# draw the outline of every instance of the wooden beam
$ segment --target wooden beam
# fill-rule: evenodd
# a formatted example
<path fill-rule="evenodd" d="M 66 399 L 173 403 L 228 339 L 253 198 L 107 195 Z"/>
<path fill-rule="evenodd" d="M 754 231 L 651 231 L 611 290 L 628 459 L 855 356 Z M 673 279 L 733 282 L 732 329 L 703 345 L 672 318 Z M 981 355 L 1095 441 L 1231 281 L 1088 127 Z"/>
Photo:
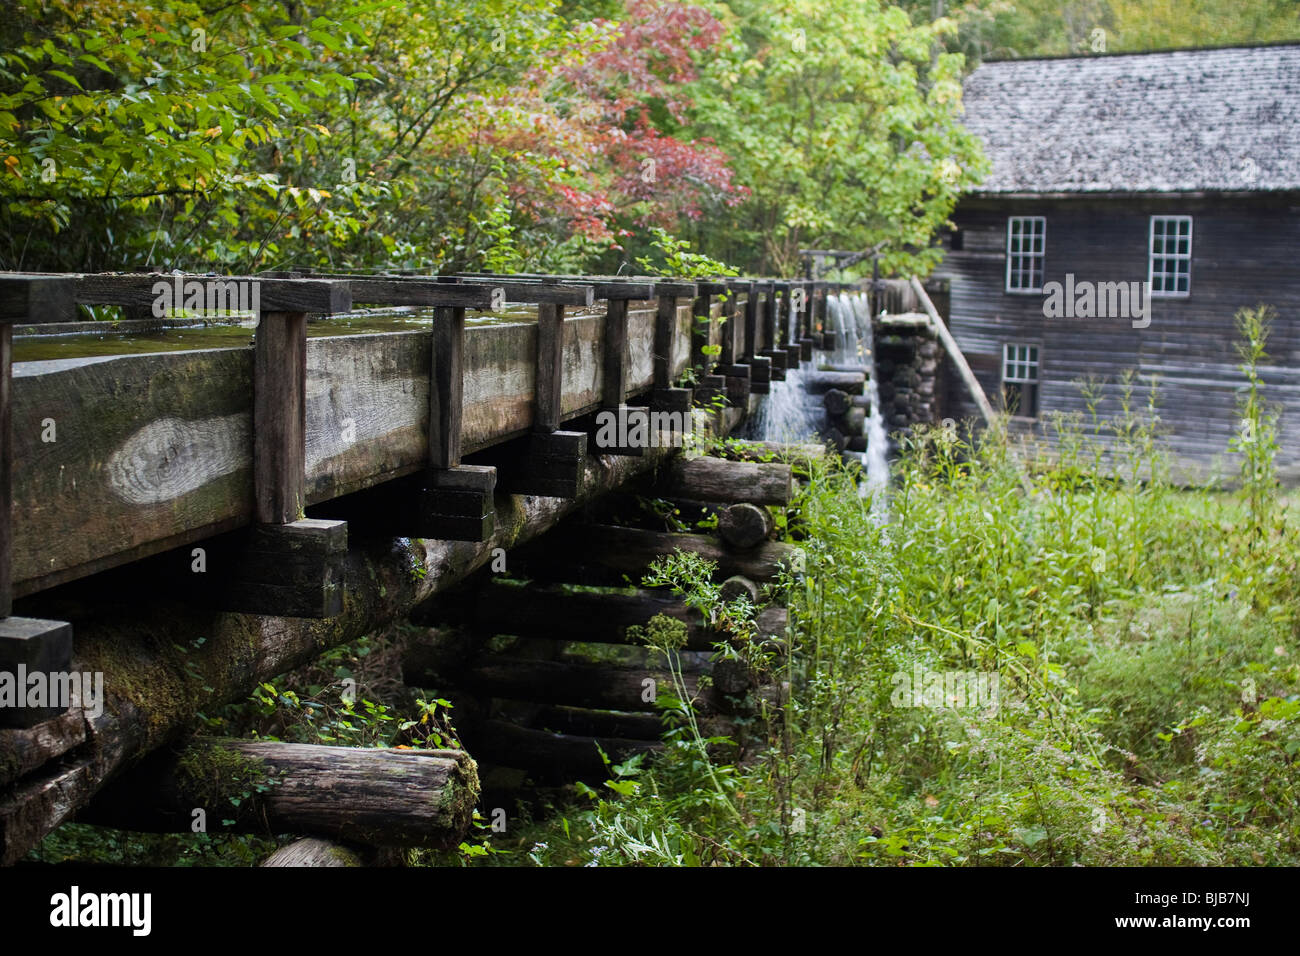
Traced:
<path fill-rule="evenodd" d="M 466 614 L 449 613 L 449 619 L 483 637 L 500 634 L 531 638 L 618 644 L 635 644 L 626 632 L 629 626 L 646 624 L 654 615 L 664 614 L 687 625 L 687 649 L 709 651 L 717 643 L 728 639 L 728 635 L 709 626 L 698 611 L 687 608 L 681 597 L 664 590 L 632 588 L 576 588 L 566 584 L 525 583 L 494 578 L 485 582 L 470 599 Z M 759 640 L 783 636 L 788 616 L 784 608 L 765 608 L 756 618 Z"/>
<path fill-rule="evenodd" d="M 6 323 L 0 323 L 0 618 L 7 617 L 11 613 L 13 592 L 12 585 L 12 494 L 11 473 L 13 458 L 12 415 L 12 327 Z"/>
<path fill-rule="evenodd" d="M 77 693 L 81 691 L 79 675 L 72 675 L 73 632 L 70 623 L 13 616 L 0 617 L 0 672 L 6 672 L 15 683 L 13 701 L 0 701 L 0 728 L 31 728 L 60 716 L 74 703 L 89 707 L 92 702 L 85 700 L 60 699 L 59 695 L 65 690 L 72 691 L 71 685 L 64 687 L 59 675 L 78 677 Z M 47 692 L 44 700 L 33 702 L 28 697 L 29 686 L 22 675 L 42 675 Z"/>
<path fill-rule="evenodd" d="M 115 305 L 152 311 L 161 294 L 170 296 L 173 308 L 183 308 L 185 296 L 195 289 L 204 292 L 215 287 L 223 290 L 238 291 L 230 284 L 249 283 L 256 292 L 261 313 L 346 313 L 352 306 L 349 283 L 342 280 L 265 278 L 257 276 L 209 276 L 153 274 L 118 275 L 114 274 L 84 274 L 72 277 L 75 298 L 78 303 Z"/>
<path fill-rule="evenodd" d="M 677 328 L 677 308 L 678 300 L 675 295 L 666 295 L 661 293 L 658 299 L 654 330 L 653 359 L 654 383 L 657 388 L 667 388 L 672 386 L 672 359 Z"/>
<path fill-rule="evenodd" d="M 255 685 L 315 659 L 324 650 L 382 630 L 492 561 L 495 548 L 512 548 L 538 536 L 581 507 L 582 501 L 535 498 L 518 500 L 508 513 L 501 514 L 492 540 L 480 543 L 384 537 L 358 542 L 348 556 L 348 580 L 357 582 L 340 616 L 327 622 L 287 619 L 269 622 L 240 614 L 217 614 L 143 582 L 153 600 L 127 603 L 121 593 L 90 595 L 81 608 L 74 665 L 77 670 L 104 671 L 106 700 L 103 715 L 85 721 L 91 745 L 68 756 L 62 743 L 49 750 L 49 764 L 0 794 L 0 864 L 18 861 L 50 831 L 67 820 L 109 779 L 141 755 L 169 741 L 191 723 L 197 710 L 244 699 Z M 584 501 L 611 491 L 661 462 L 664 453 L 656 449 L 642 459 L 620 458 L 590 468 L 584 483 Z M 7 754 L 0 750 L 0 777 L 8 767 Z M 192 645 L 196 633 L 208 638 L 200 648 Z M 29 753 L 23 762 L 30 767 L 41 755 Z M 412 567 L 428 568 L 426 575 L 412 575 Z"/>
<path fill-rule="evenodd" d="M 616 408 L 622 404 L 627 395 L 626 370 L 628 335 L 628 299 L 611 299 L 607 306 L 604 327 L 604 341 L 602 369 L 602 403 L 605 408 Z"/>
<path fill-rule="evenodd" d="M 979 408 L 986 422 L 992 424 L 995 416 L 991 405 L 960 348 L 942 320 L 920 281 L 913 275 L 910 282 L 913 289 L 930 319 L 969 392 Z"/>
<path fill-rule="evenodd" d="M 256 331 L 254 353 L 254 496 L 256 521 L 268 524 L 283 524 L 299 519 L 305 506 L 306 430 L 306 312 L 269 312 L 262 315 Z"/>
<path fill-rule="evenodd" d="M 75 319 L 75 304 L 72 281 L 64 277 L 18 273 L 0 274 L 0 325 L 69 321 Z"/>
<path fill-rule="evenodd" d="M 493 287 L 483 285 L 446 283 L 433 280 L 367 278 L 348 280 L 353 303 L 368 303 L 399 306 L 428 306 L 470 308 L 485 310 L 491 308 Z"/>
<path fill-rule="evenodd" d="M 678 550 L 693 552 L 716 564 L 715 580 L 720 581 L 737 574 L 759 581 L 769 581 L 778 575 L 782 567 L 797 564 L 796 547 L 771 541 L 749 552 L 737 552 L 725 547 L 717 537 L 701 534 L 657 532 L 592 523 L 558 531 L 545 562 L 528 564 L 529 574 L 539 579 L 554 580 L 559 576 L 568 581 L 574 565 L 595 571 L 603 578 L 619 584 L 622 574 L 640 576 L 655 559 Z"/>
<path fill-rule="evenodd" d="M 351 848 L 340 844 L 318 838 L 303 838 L 279 849 L 261 863 L 261 867 L 274 867 L 315 868 L 360 867 L 364 865 L 361 856 Z"/>
<path fill-rule="evenodd" d="M 494 289 L 502 289 L 507 302 L 526 304 L 539 304 L 586 307 L 593 305 L 596 298 L 593 286 L 565 283 L 465 276 L 463 284 L 468 287 L 479 285 Z"/>
<path fill-rule="evenodd" d="M 242 546 L 221 561 L 221 548 L 212 557 L 212 582 L 222 588 L 217 599 L 222 609 L 277 617 L 330 618 L 342 613 L 346 570 L 347 542 L 347 521 L 305 518 L 287 523 L 257 525 L 249 530 Z"/>
<path fill-rule="evenodd" d="M 551 432 L 558 429 L 562 417 L 563 326 L 564 306 L 556 303 L 543 303 L 538 306 L 536 380 L 536 407 L 534 430 L 540 432 Z"/>
<path fill-rule="evenodd" d="M 432 352 L 432 379 L 430 391 L 430 435 L 429 466 L 434 469 L 449 469 L 460 464 L 461 454 L 463 402 L 465 307 L 441 307 L 435 310 L 433 321 Z"/>

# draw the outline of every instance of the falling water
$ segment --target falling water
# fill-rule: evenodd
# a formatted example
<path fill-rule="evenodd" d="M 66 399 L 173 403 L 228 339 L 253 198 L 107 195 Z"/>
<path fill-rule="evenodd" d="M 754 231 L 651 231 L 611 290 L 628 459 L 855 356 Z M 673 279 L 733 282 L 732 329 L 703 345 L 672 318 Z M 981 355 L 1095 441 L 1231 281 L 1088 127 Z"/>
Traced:
<path fill-rule="evenodd" d="M 861 495 L 874 495 L 873 503 L 877 508 L 882 506 L 888 483 L 887 440 L 880 408 L 874 349 L 874 338 L 868 301 L 866 295 L 858 295 L 853 302 L 853 315 L 860 330 L 864 363 L 870 367 L 871 373 L 866 384 L 866 389 L 869 405 L 865 429 L 867 440 L 867 449 L 863 456 L 867 477 L 860 489 Z"/>
<path fill-rule="evenodd" d="M 827 315 L 829 330 L 835 333 L 835 346 L 829 357 L 834 364 L 865 366 L 869 371 L 865 389 L 869 405 L 866 421 L 867 451 L 860 456 L 866 477 L 859 487 L 860 495 L 872 498 L 872 511 L 883 521 L 888 478 L 887 439 L 881 413 L 875 372 L 874 341 L 868 300 L 865 294 L 853 296 L 841 294 L 829 296 Z M 784 381 L 772 381 L 769 393 L 761 400 L 755 415 L 744 430 L 747 437 L 768 441 L 797 442 L 815 436 L 822 424 L 821 401 L 805 392 L 805 377 L 812 365 L 806 362 L 787 370 Z"/>

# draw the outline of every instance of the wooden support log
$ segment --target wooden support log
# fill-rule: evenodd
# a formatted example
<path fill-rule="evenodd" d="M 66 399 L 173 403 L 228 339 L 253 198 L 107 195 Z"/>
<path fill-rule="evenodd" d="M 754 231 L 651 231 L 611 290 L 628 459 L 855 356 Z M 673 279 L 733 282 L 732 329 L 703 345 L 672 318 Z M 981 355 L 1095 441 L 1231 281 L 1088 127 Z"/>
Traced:
<path fill-rule="evenodd" d="M 733 575 L 723 582 L 720 589 L 720 596 L 723 601 L 729 603 L 741 598 L 748 600 L 751 604 L 757 604 L 760 595 L 758 586 L 752 581 L 741 575 Z"/>
<path fill-rule="evenodd" d="M 658 694 L 673 692 L 672 679 L 665 665 L 657 668 L 621 668 L 603 664 L 574 663 L 565 661 L 543 661 L 493 654 L 470 668 L 460 677 L 460 685 L 479 694 L 498 698 L 604 709 L 636 711 L 655 711 Z M 688 673 L 683 676 L 686 690 L 701 712 L 713 713 L 718 709 L 710 694 L 699 690 L 697 675 Z M 471 738 L 466 746 L 476 746 Z M 481 759 L 492 759 L 485 752 Z"/>
<path fill-rule="evenodd" d="M 7 729 L 0 733 L 0 788 L 4 788 L 38 768 L 47 761 L 61 757 L 79 748 L 87 739 L 86 721 L 79 708 L 73 708 L 58 716 L 25 729 Z"/>
<path fill-rule="evenodd" d="M 807 469 L 815 461 L 823 460 L 829 456 L 825 444 L 811 443 L 789 443 L 745 440 L 727 447 L 728 454 L 741 460 L 756 461 L 784 461 L 796 466 Z"/>
<path fill-rule="evenodd" d="M 506 721 L 490 720 L 481 725 L 470 741 L 483 761 L 528 771 L 532 775 L 549 781 L 600 780 L 609 775 L 600 754 L 600 748 L 615 762 L 621 762 L 635 754 L 661 749 L 662 744 L 618 738 L 601 738 L 554 734 L 522 727 Z"/>
<path fill-rule="evenodd" d="M 864 433 L 866 418 L 866 410 L 860 407 L 852 406 L 840 417 L 843 428 L 850 437 L 860 436 Z"/>
<path fill-rule="evenodd" d="M 457 845 L 468 829 L 480 790 L 476 764 L 465 751 L 353 748 L 216 738 L 194 738 L 182 751 L 158 753 L 106 788 L 82 816 L 85 821 L 148 832 L 191 832 L 195 810 L 204 810 L 209 831 L 304 833 L 365 845 L 445 848 Z M 223 828 L 222 820 L 235 821 Z"/>
<path fill-rule="evenodd" d="M 847 392 L 837 388 L 830 388 L 824 393 L 823 403 L 828 415 L 837 418 L 844 415 L 851 406 L 851 398 Z"/>
<path fill-rule="evenodd" d="M 350 848 L 333 842 L 316 838 L 303 838 L 277 850 L 262 863 L 261 867 L 360 867 L 364 865 L 361 856 Z"/>
<path fill-rule="evenodd" d="M 664 591 L 635 588 L 596 589 L 492 579 L 484 584 L 461 611 L 451 611 L 459 626 L 483 636 L 505 634 L 529 638 L 616 644 L 633 644 L 627 633 L 628 626 L 642 626 L 661 613 L 687 625 L 687 650 L 709 651 L 729 636 L 705 624 L 699 612 L 687 608 L 680 598 Z M 763 609 L 755 619 L 760 640 L 783 636 L 787 621 L 786 610 L 775 607 Z"/>
<path fill-rule="evenodd" d="M 672 465 L 666 490 L 669 495 L 700 501 L 749 502 L 764 505 L 787 505 L 793 497 L 792 471 L 788 464 L 774 463 L 735 462 L 718 458 L 698 457 L 686 459 L 677 459 Z"/>
<path fill-rule="evenodd" d="M 546 705 L 537 709 L 527 722 L 532 729 L 567 735 L 585 736 L 600 739 L 621 738 L 637 740 L 659 740 L 665 727 L 662 718 L 659 714 L 638 712 L 599 710 L 562 705 Z"/>
<path fill-rule="evenodd" d="M 553 573 L 567 573 L 567 568 L 575 564 L 598 569 L 615 579 L 624 574 L 640 576 L 656 558 L 671 554 L 676 550 L 691 551 L 716 564 L 715 578 L 720 581 L 734 574 L 741 574 L 756 581 L 769 581 L 776 577 L 783 567 L 798 566 L 797 547 L 772 541 L 748 552 L 735 552 L 725 548 L 717 538 L 707 535 L 658 532 L 604 525 L 582 525 L 565 532 L 562 541 L 555 542 L 566 550 L 554 553 L 549 569 Z M 539 577 L 544 576 L 548 567 L 530 567 L 530 572 Z"/>
<path fill-rule="evenodd" d="M 823 395 L 832 389 L 838 389 L 850 395 L 859 395 L 864 393 L 866 378 L 862 372 L 845 372 L 814 370 L 805 375 L 804 380 L 806 392 L 813 395 Z"/>
<path fill-rule="evenodd" d="M 264 524 L 281 524 L 299 519 L 305 506 L 306 428 L 306 312 L 282 313 L 272 312 L 262 314 L 255 336 L 254 359 L 254 463 L 255 519 Z"/>
<path fill-rule="evenodd" d="M 730 505 L 718 512 L 718 532 L 723 541 L 733 548 L 744 550 L 755 547 L 769 538 L 773 530 L 773 520 L 769 509 L 752 504 L 744 502 Z"/>

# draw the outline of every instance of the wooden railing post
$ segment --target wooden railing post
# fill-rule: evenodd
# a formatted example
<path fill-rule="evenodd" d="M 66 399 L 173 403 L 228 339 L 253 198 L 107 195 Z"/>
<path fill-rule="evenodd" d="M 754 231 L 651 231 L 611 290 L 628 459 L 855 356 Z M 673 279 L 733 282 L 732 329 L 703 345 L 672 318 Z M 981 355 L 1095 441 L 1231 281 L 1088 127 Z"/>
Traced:
<path fill-rule="evenodd" d="M 44 674 L 47 687 L 65 686 L 65 682 L 52 680 L 55 675 L 72 673 L 73 627 L 67 622 L 13 616 L 13 507 L 12 324 L 16 322 L 39 322 L 51 314 L 62 319 L 72 308 L 71 282 L 55 278 L 17 276 L 0 278 L 0 671 L 7 672 L 17 684 L 17 694 L 12 704 L 0 702 L 0 728 L 28 728 L 60 715 L 73 701 L 46 699 L 37 706 L 28 706 L 26 679 L 19 676 L 20 669 L 31 675 Z"/>
<path fill-rule="evenodd" d="M 657 299 L 653 349 L 654 389 L 651 406 L 654 411 L 674 413 L 683 416 L 689 416 L 693 400 L 692 389 L 673 387 L 673 363 L 678 333 L 678 308 L 682 299 L 694 298 L 698 290 L 694 283 L 675 281 L 657 281 L 654 286 Z"/>
<path fill-rule="evenodd" d="M 461 464 L 463 405 L 465 306 L 437 306 L 434 310 L 431 352 L 428 467 L 417 498 L 416 511 L 410 525 L 415 536 L 419 537 L 482 542 L 490 538 L 495 529 L 494 494 L 498 474 L 494 466 L 467 466 Z"/>
<path fill-rule="evenodd" d="M 533 426 L 526 453 L 512 464 L 503 482 L 512 493 L 569 498 L 577 498 L 581 491 L 586 464 L 587 436 L 585 432 L 560 430 L 563 414 L 564 309 L 566 304 L 594 304 L 594 292 L 591 286 L 553 286 L 541 282 L 505 285 L 507 299 L 514 301 L 533 301 L 538 303 Z"/>
<path fill-rule="evenodd" d="M 285 280 L 279 300 L 263 305 L 254 339 L 253 428 L 254 525 L 243 550 L 232 556 L 225 603 L 228 609 L 267 615 L 318 618 L 334 617 L 342 612 L 347 534 L 346 521 L 306 518 L 306 449 L 307 311 L 344 312 L 351 310 L 351 294 L 346 282 Z"/>
<path fill-rule="evenodd" d="M 720 360 L 713 370 L 716 375 L 723 377 L 723 385 L 729 404 L 733 407 L 746 407 L 752 386 L 751 364 L 740 361 L 744 340 L 744 328 L 743 319 L 747 306 L 742 301 L 742 296 L 748 297 L 752 295 L 752 282 L 738 278 L 727 283 L 730 292 L 729 313 L 723 325 Z"/>
<path fill-rule="evenodd" d="M 751 392 L 762 394 L 770 393 L 770 384 L 772 377 L 772 365 L 770 357 L 761 354 L 761 328 L 759 320 L 760 305 L 764 292 L 770 289 L 770 284 L 755 280 L 751 285 L 750 295 L 745 310 L 744 333 L 745 337 L 743 353 L 744 361 L 750 366 Z"/>

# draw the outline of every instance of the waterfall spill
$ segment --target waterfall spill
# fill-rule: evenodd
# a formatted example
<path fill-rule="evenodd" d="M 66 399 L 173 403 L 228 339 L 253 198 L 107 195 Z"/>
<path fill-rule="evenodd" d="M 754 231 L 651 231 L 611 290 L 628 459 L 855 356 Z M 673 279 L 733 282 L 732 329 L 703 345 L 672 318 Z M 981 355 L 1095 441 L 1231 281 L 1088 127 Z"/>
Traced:
<path fill-rule="evenodd" d="M 887 438 L 881 413 L 875 364 L 873 330 L 866 294 L 848 295 L 842 293 L 828 297 L 827 325 L 835 334 L 835 348 L 823 357 L 835 365 L 863 367 L 868 373 L 865 388 L 868 405 L 865 423 L 866 451 L 858 455 L 866 476 L 859 486 L 861 497 L 872 497 L 872 511 L 883 520 L 888 481 Z M 815 366 L 811 362 L 801 362 L 798 367 L 788 369 L 784 381 L 772 381 L 770 392 L 761 399 L 755 415 L 745 430 L 746 437 L 774 442 L 798 442 L 816 436 L 825 423 L 820 401 L 805 392 L 806 374 Z M 796 323 L 790 322 L 787 327 L 794 329 Z"/>

